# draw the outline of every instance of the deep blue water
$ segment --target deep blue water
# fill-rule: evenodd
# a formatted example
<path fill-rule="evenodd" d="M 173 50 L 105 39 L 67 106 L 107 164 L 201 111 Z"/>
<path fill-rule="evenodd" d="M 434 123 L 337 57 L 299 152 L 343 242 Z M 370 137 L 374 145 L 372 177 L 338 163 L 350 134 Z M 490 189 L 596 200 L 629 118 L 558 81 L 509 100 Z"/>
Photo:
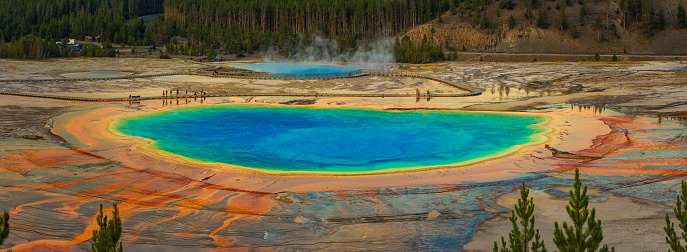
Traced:
<path fill-rule="evenodd" d="M 451 164 L 489 156 L 503 151 L 513 146 L 530 142 L 533 134 L 542 131 L 542 127 L 531 126 L 546 120 L 542 117 L 506 114 L 427 111 L 419 112 L 388 112 L 370 109 L 349 109 L 243 106 L 206 106 L 173 109 L 146 115 L 122 119 L 114 126 L 122 133 L 154 140 L 157 148 L 202 161 L 217 162 L 270 170 L 332 172 L 355 172 L 378 171 L 391 168 L 419 167 Z"/>
<path fill-rule="evenodd" d="M 246 64 L 232 64 L 236 67 L 260 72 L 264 72 L 282 74 L 306 74 L 329 73 L 345 73 L 357 70 L 360 70 L 357 68 L 344 66 L 334 65 L 326 65 L 304 64 L 289 62 L 279 62 L 275 63 L 268 63 Z"/>

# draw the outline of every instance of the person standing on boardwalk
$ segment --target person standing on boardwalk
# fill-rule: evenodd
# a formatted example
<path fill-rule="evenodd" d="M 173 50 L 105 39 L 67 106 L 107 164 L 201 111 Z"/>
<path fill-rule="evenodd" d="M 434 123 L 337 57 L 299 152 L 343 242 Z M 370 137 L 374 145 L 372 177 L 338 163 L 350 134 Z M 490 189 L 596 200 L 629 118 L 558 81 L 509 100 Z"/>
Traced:
<path fill-rule="evenodd" d="M 431 95 L 430 90 L 427 90 L 427 96 L 430 97 Z"/>
<path fill-rule="evenodd" d="M 419 88 L 418 90 L 416 87 L 416 96 L 420 96 Z"/>

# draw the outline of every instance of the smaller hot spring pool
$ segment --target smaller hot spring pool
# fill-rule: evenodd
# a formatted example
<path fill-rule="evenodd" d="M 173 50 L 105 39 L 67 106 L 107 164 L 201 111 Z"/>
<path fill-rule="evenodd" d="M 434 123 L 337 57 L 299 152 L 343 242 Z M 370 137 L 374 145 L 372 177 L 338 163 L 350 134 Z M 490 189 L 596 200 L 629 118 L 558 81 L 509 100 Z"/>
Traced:
<path fill-rule="evenodd" d="M 279 74 L 311 74 L 334 73 L 346 73 L 358 70 L 358 68 L 338 65 L 329 65 L 309 64 L 289 62 L 277 62 L 275 63 L 267 63 L 245 64 L 231 64 L 235 67 L 259 72 L 263 72 Z"/>

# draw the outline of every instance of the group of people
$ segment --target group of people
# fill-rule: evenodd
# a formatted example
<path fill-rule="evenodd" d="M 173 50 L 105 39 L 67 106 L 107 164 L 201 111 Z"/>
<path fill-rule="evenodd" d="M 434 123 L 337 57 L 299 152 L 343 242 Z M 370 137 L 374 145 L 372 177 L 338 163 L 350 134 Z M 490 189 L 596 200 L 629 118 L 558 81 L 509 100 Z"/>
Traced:
<path fill-rule="evenodd" d="M 163 90 L 162 95 L 164 97 L 171 97 L 173 96 L 175 91 L 176 91 L 176 97 L 179 97 L 179 90 L 178 88 L 175 90 Z M 201 96 L 205 96 L 206 94 L 203 88 L 201 88 Z M 188 88 L 187 90 L 186 88 L 184 97 L 187 97 L 188 95 Z M 198 94 L 198 93 L 196 90 L 193 95 L 194 95 L 195 98 Z"/>
<path fill-rule="evenodd" d="M 416 89 L 416 96 L 420 96 L 420 92 L 419 89 Z M 430 90 L 427 90 L 427 95 L 428 97 L 432 95 L 431 94 Z"/>

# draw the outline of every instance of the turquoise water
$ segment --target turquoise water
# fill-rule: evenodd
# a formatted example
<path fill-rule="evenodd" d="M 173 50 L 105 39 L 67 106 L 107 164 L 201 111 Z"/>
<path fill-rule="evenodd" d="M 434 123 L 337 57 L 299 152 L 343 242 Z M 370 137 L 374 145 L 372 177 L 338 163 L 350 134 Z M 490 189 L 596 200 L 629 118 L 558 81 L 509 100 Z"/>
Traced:
<path fill-rule="evenodd" d="M 232 66 L 239 68 L 246 69 L 259 72 L 264 72 L 282 74 L 307 74 L 330 73 L 345 73 L 357 70 L 359 69 L 351 67 L 335 65 L 324 65 L 306 64 L 302 64 L 290 62 L 279 62 L 277 63 L 269 63 L 247 64 L 233 64 Z"/>
<path fill-rule="evenodd" d="M 418 167 L 451 164 L 490 156 L 506 150 L 513 146 L 531 142 L 533 134 L 541 132 L 543 127 L 531 126 L 544 121 L 545 117 L 504 114 L 426 111 L 420 112 L 387 112 L 370 109 L 342 109 L 285 107 L 236 106 L 207 106 L 175 109 L 146 115 L 122 119 L 115 124 L 116 129 L 123 134 L 155 140 L 155 147 L 169 152 L 203 161 L 218 162 L 268 170 L 328 172 L 366 172 L 397 168 Z"/>

